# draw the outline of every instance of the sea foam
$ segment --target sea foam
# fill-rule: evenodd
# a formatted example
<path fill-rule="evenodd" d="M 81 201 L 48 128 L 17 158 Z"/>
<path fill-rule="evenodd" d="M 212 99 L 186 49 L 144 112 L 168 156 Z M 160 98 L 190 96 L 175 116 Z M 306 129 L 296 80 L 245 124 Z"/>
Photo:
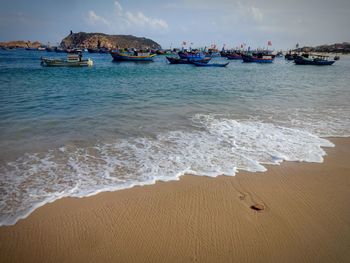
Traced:
<path fill-rule="evenodd" d="M 155 138 L 143 137 L 128 139 L 117 139 L 112 143 L 99 143 L 90 147 L 79 147 L 75 145 L 67 145 L 44 153 L 26 154 L 14 161 L 6 164 L 0 168 L 1 175 L 0 188 L 0 225 L 10 225 L 27 216 L 38 207 L 63 197 L 80 197 L 89 196 L 104 191 L 110 191 L 129 188 L 138 185 L 152 184 L 159 180 L 167 181 L 176 180 L 182 175 L 187 173 L 205 176 L 216 176 L 221 175 L 234 176 L 238 170 L 257 172 L 266 171 L 265 164 L 278 164 L 284 160 L 289 161 L 322 162 L 325 151 L 320 147 L 334 147 L 332 143 L 325 139 L 320 138 L 306 131 L 276 125 L 255 120 L 238 120 L 198 114 L 192 117 L 193 129 L 189 131 L 172 131 L 158 134 Z"/>

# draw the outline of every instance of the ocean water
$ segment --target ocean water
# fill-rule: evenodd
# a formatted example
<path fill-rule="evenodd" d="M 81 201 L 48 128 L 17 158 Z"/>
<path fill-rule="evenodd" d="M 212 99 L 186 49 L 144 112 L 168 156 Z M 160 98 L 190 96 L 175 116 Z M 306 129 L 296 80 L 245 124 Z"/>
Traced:
<path fill-rule="evenodd" d="M 39 206 L 65 196 L 81 197 L 95 194 L 99 192 L 129 188 L 135 185 L 153 184 L 157 180 L 176 180 L 186 172 L 200 176 L 234 175 L 241 170 L 256 172 L 266 170 L 265 164 L 278 164 L 283 161 L 322 162 L 325 154 L 323 147 L 333 147 L 327 136 L 350 136 L 350 58 L 343 57 L 331 67 L 298 66 L 279 57 L 272 65 L 247 64 L 237 61 L 231 61 L 227 68 L 199 68 L 189 65 L 168 65 L 164 56 L 158 56 L 154 63 L 114 63 L 109 54 L 84 54 L 94 60 L 94 68 L 49 68 L 40 66 L 40 56 L 65 56 L 60 54 L 19 50 L 0 52 L 0 225 L 9 225 L 28 215 Z M 223 58 L 214 58 L 219 62 L 224 62 Z"/>

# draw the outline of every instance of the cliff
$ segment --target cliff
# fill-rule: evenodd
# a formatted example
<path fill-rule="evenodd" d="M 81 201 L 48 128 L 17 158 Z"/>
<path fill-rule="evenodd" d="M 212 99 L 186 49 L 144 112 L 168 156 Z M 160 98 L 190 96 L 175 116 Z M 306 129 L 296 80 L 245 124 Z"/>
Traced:
<path fill-rule="evenodd" d="M 82 48 L 117 48 L 117 47 L 122 48 L 142 48 L 159 49 L 162 47 L 153 40 L 141 37 L 137 37 L 130 35 L 109 35 L 101 33 L 89 33 L 81 32 L 79 33 L 72 33 L 63 39 L 60 45 L 64 48 L 71 48 L 75 47 Z"/>

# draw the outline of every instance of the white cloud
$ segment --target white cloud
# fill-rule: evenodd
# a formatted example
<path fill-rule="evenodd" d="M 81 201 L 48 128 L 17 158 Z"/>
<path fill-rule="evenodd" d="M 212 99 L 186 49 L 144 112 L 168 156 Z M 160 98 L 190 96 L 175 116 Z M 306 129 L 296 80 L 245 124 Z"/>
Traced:
<path fill-rule="evenodd" d="M 123 9 L 121 5 L 118 1 L 115 1 L 115 9 L 118 16 L 122 16 L 123 14 Z"/>
<path fill-rule="evenodd" d="M 118 1 L 115 1 L 115 8 L 117 16 L 123 23 L 127 24 L 127 26 L 138 27 L 146 28 L 159 29 L 166 29 L 169 27 L 166 21 L 161 19 L 149 17 L 140 11 L 135 13 L 133 13 L 129 11 L 124 11 L 124 10 L 121 5 Z"/>
<path fill-rule="evenodd" d="M 250 11 L 255 21 L 260 22 L 263 20 L 263 15 L 260 9 L 254 6 L 253 5 L 250 9 Z"/>
<path fill-rule="evenodd" d="M 101 16 L 97 15 L 94 11 L 90 10 L 88 13 L 88 15 L 87 19 L 89 23 L 95 25 L 99 24 L 103 24 L 109 26 L 110 26 L 110 22 Z"/>

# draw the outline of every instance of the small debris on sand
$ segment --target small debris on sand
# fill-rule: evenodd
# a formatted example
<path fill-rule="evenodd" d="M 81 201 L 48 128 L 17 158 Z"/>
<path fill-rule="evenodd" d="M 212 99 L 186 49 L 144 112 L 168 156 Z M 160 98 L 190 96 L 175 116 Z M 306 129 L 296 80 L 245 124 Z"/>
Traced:
<path fill-rule="evenodd" d="M 250 207 L 250 208 L 256 211 L 261 211 L 265 209 L 265 206 L 262 204 L 255 204 Z"/>

